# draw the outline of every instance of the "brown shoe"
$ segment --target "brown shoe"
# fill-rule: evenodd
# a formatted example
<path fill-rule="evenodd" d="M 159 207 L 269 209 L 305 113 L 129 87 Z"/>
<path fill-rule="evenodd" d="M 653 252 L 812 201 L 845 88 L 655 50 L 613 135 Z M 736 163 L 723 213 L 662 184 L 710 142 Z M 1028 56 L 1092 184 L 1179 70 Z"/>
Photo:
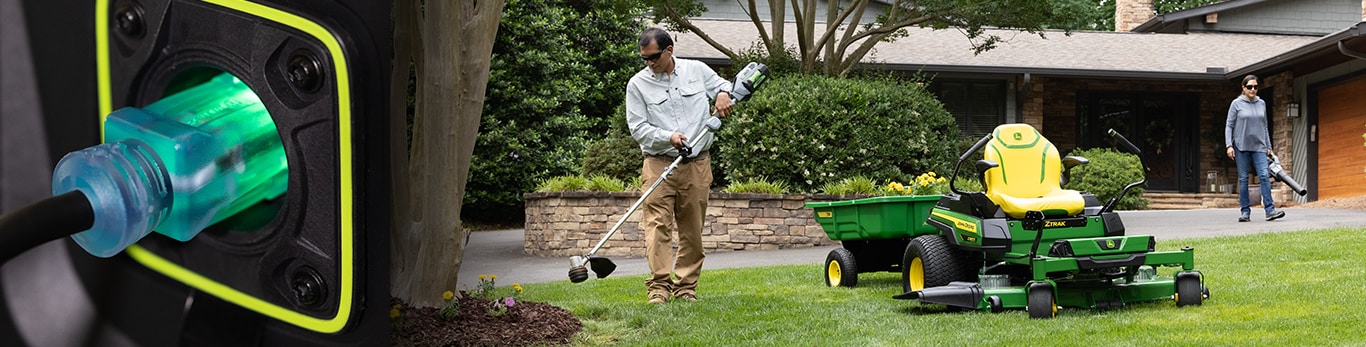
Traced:
<path fill-rule="evenodd" d="M 674 296 L 675 299 L 691 302 L 697 302 L 698 300 L 694 293 L 679 293 Z"/>
<path fill-rule="evenodd" d="M 660 293 L 654 293 L 650 294 L 647 303 L 652 304 L 665 304 L 668 300 L 668 296 L 664 294 Z"/>

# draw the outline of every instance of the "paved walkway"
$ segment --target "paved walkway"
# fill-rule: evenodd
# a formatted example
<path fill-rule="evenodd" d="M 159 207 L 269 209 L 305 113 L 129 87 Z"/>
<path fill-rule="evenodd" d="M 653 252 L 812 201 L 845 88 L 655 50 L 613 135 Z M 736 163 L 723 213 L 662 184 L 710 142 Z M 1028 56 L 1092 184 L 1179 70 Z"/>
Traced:
<path fill-rule="evenodd" d="M 1292 231 L 1340 227 L 1366 228 L 1366 211 L 1354 210 L 1285 208 L 1288 217 L 1270 223 L 1260 218 L 1262 212 L 1254 208 L 1252 223 L 1237 223 L 1238 209 L 1214 209 L 1163 211 L 1124 211 L 1120 212 L 1129 234 L 1150 234 L 1156 236 L 1159 243 L 1174 239 Z M 472 288 L 480 274 L 496 275 L 498 284 L 549 282 L 568 279 L 569 257 L 541 257 L 526 255 L 523 251 L 523 230 L 509 230 L 476 232 L 472 233 L 458 280 L 463 289 Z M 836 245 L 829 246 L 769 251 L 737 251 L 708 253 L 703 269 L 713 269 L 794 264 L 820 264 Z M 611 257 L 618 266 L 612 277 L 648 273 L 648 266 L 643 258 Z"/>

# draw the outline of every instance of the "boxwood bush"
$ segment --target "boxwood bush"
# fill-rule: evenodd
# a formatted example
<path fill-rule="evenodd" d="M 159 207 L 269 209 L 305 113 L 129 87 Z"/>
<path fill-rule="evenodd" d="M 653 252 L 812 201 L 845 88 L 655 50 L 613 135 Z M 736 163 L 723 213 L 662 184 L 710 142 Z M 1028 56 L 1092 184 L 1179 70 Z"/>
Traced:
<path fill-rule="evenodd" d="M 716 145 L 725 156 L 720 162 L 727 178 L 733 182 L 762 176 L 773 181 L 784 181 L 795 191 L 812 192 L 828 183 L 855 176 L 864 176 L 876 181 L 897 180 L 908 181 L 916 174 L 929 171 L 946 172 L 954 159 L 959 132 L 954 120 L 937 99 L 920 84 L 886 78 L 868 79 L 847 79 L 810 75 L 778 76 L 726 120 Z"/>
<path fill-rule="evenodd" d="M 1117 196 L 1127 184 L 1137 181 L 1142 178 L 1143 167 L 1138 156 L 1132 154 L 1119 152 L 1106 148 L 1093 148 L 1073 151 L 1068 155 L 1084 157 L 1089 160 L 1089 164 L 1074 167 L 1071 171 L 1070 181 L 1063 188 L 1092 193 L 1104 203 Z M 1140 186 L 1132 189 L 1116 206 L 1116 210 L 1129 210 L 1146 209 L 1149 201 L 1142 196 L 1146 189 Z"/>

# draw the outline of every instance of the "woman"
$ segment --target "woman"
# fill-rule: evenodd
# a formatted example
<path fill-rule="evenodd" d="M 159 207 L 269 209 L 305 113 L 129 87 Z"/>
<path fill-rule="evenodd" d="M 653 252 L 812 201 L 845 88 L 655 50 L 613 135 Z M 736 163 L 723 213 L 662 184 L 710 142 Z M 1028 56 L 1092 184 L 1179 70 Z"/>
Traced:
<path fill-rule="evenodd" d="M 1241 95 L 1233 100 L 1228 111 L 1225 134 L 1227 156 L 1236 161 L 1239 178 L 1239 200 L 1241 211 L 1239 222 L 1248 222 L 1250 218 L 1249 183 L 1249 165 L 1255 170 L 1259 179 L 1262 203 L 1266 213 L 1266 220 L 1271 221 L 1285 216 L 1285 212 L 1275 209 L 1274 202 L 1271 194 L 1268 165 L 1268 157 L 1272 152 L 1268 131 L 1268 118 L 1266 112 L 1266 103 L 1256 95 L 1260 85 L 1259 79 L 1254 75 L 1247 75 L 1243 79 Z"/>

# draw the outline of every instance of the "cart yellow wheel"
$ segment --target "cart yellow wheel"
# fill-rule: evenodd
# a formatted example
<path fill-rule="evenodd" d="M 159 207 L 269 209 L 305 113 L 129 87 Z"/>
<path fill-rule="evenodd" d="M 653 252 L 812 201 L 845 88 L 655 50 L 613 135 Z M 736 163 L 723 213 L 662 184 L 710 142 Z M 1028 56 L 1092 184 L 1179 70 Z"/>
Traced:
<path fill-rule="evenodd" d="M 840 248 L 831 251 L 827 257 L 826 263 L 825 279 L 827 286 L 834 287 L 855 287 L 857 283 L 858 268 L 852 252 L 847 249 Z"/>

